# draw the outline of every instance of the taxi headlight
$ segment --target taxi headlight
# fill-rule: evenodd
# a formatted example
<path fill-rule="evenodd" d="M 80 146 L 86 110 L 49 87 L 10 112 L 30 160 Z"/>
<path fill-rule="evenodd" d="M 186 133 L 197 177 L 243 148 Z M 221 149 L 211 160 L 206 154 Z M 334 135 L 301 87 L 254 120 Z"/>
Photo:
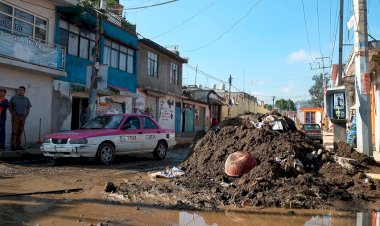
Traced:
<path fill-rule="evenodd" d="M 51 143 L 51 139 L 49 138 L 45 138 L 43 141 L 43 143 Z"/>
<path fill-rule="evenodd" d="M 88 142 L 89 141 L 85 138 L 80 138 L 82 139 L 69 139 L 69 143 L 72 144 L 87 144 Z"/>

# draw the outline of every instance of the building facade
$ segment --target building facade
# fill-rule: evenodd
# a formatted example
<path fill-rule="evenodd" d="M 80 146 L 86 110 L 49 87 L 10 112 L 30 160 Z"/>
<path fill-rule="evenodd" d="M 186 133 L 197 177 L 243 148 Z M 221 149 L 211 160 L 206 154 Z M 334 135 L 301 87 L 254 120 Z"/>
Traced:
<path fill-rule="evenodd" d="M 51 112 L 53 111 L 52 104 L 53 80 L 57 78 L 66 78 L 65 63 L 65 48 L 54 43 L 54 36 L 56 29 L 56 7 L 65 4 L 71 4 L 71 1 L 57 1 L 37 0 L 32 3 L 20 0 L 6 1 L 0 0 L 0 86 L 6 88 L 8 99 L 16 93 L 16 89 L 20 86 L 26 87 L 26 91 L 25 95 L 30 99 L 32 106 L 29 116 L 26 121 L 24 134 L 22 140 L 26 147 L 31 144 L 40 142 L 45 135 L 51 132 L 51 125 L 52 121 Z M 6 146 L 10 147 L 11 125 L 11 117 L 8 111 L 8 117 L 6 127 Z"/>
<path fill-rule="evenodd" d="M 97 81 L 97 93 L 96 102 L 97 114 L 112 112 L 118 112 L 131 113 L 133 108 L 134 103 L 133 98 L 137 98 L 136 91 L 137 77 L 138 69 L 137 65 L 138 53 L 138 39 L 135 30 L 123 26 L 106 15 L 102 15 L 100 24 L 101 28 L 99 34 L 96 29 L 97 19 L 95 15 L 92 11 L 83 11 L 74 6 L 72 7 L 61 7 L 57 8 L 55 42 L 66 47 L 66 63 L 65 65 L 67 76 L 58 78 L 53 83 L 54 92 L 53 99 L 58 103 L 55 107 L 59 113 L 54 115 L 53 126 L 53 131 L 73 129 L 77 129 L 82 125 L 79 119 L 81 113 L 89 104 L 89 92 L 91 88 L 91 76 L 94 65 L 94 54 L 97 34 L 99 37 L 99 65 L 96 67 L 99 71 L 99 78 Z"/>
<path fill-rule="evenodd" d="M 187 63 L 187 59 L 180 57 L 178 50 L 171 51 L 148 39 L 140 39 L 139 42 L 138 79 L 138 86 L 136 102 L 134 109 L 135 113 L 143 113 L 150 114 L 163 128 L 172 129 L 178 132 L 182 131 L 183 123 L 183 112 L 185 108 L 184 104 L 182 102 L 182 64 Z"/>
<path fill-rule="evenodd" d="M 297 113 L 297 118 L 298 118 L 300 123 L 302 124 L 307 123 L 316 123 L 322 126 L 322 115 L 323 109 L 321 108 L 300 108 Z"/>

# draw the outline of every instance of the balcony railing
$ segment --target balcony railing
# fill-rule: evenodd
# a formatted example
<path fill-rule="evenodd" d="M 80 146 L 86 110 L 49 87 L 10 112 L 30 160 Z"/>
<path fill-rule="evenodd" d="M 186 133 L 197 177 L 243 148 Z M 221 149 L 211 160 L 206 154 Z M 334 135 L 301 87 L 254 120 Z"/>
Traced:
<path fill-rule="evenodd" d="M 0 56 L 29 63 L 49 68 L 55 69 L 60 71 L 64 71 L 65 59 L 65 48 L 56 44 L 52 43 L 48 43 L 42 40 L 37 39 L 32 37 L 24 36 L 8 31 L 0 30 Z"/>

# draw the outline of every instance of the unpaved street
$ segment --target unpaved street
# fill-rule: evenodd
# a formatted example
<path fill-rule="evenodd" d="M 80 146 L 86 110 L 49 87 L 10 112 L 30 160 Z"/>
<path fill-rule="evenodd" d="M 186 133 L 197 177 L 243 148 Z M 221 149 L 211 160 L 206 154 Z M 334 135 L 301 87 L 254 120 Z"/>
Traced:
<path fill-rule="evenodd" d="M 152 225 L 151 220 L 147 219 L 145 224 L 140 222 L 147 213 L 126 205 L 115 212 L 115 208 L 106 208 L 115 202 L 109 200 L 103 191 L 107 180 L 116 183 L 124 182 L 130 178 L 148 175 L 144 172 L 159 170 L 172 165 L 177 165 L 187 154 L 188 148 L 178 148 L 169 151 L 165 160 L 155 162 L 150 155 L 119 157 L 112 166 L 103 166 L 92 160 L 70 161 L 57 164 L 53 162 L 40 159 L 4 163 L 0 163 L 0 225 L 86 225 L 104 223 L 111 225 Z M 136 223 L 130 223 L 135 219 L 141 219 Z M 43 192 L 52 192 L 47 195 Z"/>

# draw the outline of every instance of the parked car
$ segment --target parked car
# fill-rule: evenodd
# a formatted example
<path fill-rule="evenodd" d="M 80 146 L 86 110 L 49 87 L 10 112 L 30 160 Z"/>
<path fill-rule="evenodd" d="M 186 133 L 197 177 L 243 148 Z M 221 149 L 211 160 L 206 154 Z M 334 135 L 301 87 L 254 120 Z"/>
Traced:
<path fill-rule="evenodd" d="M 57 158 L 62 157 L 96 157 L 104 164 L 110 164 L 114 159 L 115 155 L 120 155 L 136 153 L 143 153 L 152 152 L 155 159 L 162 159 L 166 157 L 167 148 L 171 147 L 175 145 L 175 134 L 173 130 L 163 129 L 159 125 L 154 119 L 147 115 L 125 114 L 106 114 L 94 118 L 84 125 L 81 129 L 51 134 L 45 137 L 40 148 L 44 156 Z"/>
<path fill-rule="evenodd" d="M 305 123 L 304 125 L 303 123 L 301 130 L 309 137 L 313 140 L 318 140 L 322 145 L 323 141 L 323 140 L 321 128 L 319 124 L 315 123 Z"/>

